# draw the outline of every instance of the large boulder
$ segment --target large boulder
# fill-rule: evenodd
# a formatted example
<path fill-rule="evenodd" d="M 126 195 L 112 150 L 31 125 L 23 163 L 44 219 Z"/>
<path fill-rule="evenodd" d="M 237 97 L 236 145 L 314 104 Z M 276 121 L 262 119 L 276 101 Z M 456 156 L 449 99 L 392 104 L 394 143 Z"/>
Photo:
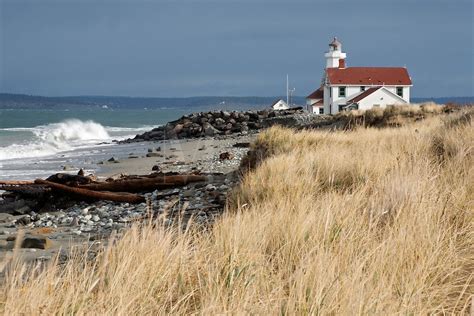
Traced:
<path fill-rule="evenodd" d="M 203 127 L 204 132 L 206 136 L 213 136 L 219 134 L 220 132 L 210 124 L 208 123 L 204 123 L 202 127 Z"/>
<path fill-rule="evenodd" d="M 52 241 L 48 238 L 44 236 L 25 236 L 21 244 L 21 248 L 30 248 L 43 249 L 47 249 L 51 247 L 52 243 Z"/>

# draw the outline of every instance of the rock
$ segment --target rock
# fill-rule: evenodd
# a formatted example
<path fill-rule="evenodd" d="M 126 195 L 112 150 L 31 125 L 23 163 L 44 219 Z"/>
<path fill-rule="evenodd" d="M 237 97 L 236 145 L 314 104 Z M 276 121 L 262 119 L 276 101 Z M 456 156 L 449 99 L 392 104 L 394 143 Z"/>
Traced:
<path fill-rule="evenodd" d="M 13 216 L 13 215 L 6 213 L 0 213 L 0 223 L 8 223 L 12 222 L 14 217 Z"/>
<path fill-rule="evenodd" d="M 100 217 L 96 215 L 95 214 L 92 218 L 92 221 L 97 222 L 101 221 L 100 220 Z"/>
<path fill-rule="evenodd" d="M 25 205 L 25 206 L 15 209 L 15 212 L 18 214 L 26 214 L 30 212 L 31 212 L 31 208 L 30 207 Z"/>
<path fill-rule="evenodd" d="M 219 132 L 219 131 L 210 124 L 208 123 L 204 123 L 203 126 L 204 132 L 206 136 L 213 136 L 220 133 Z"/>
<path fill-rule="evenodd" d="M 23 239 L 23 240 L 21 244 L 21 248 L 29 248 L 46 249 L 50 248 L 52 244 L 52 241 L 48 238 L 44 236 L 28 236 Z"/>
<path fill-rule="evenodd" d="M 30 216 L 23 216 L 16 220 L 16 224 L 24 226 L 30 224 L 31 222 Z"/>
<path fill-rule="evenodd" d="M 161 170 L 160 166 L 159 165 L 155 165 L 152 167 L 152 171 L 157 171 L 157 172 Z"/>
<path fill-rule="evenodd" d="M 77 175 L 81 176 L 85 176 L 84 170 L 82 168 L 78 171 Z"/>
<path fill-rule="evenodd" d="M 17 214 L 22 214 L 20 215 L 26 214 L 31 212 L 31 207 L 35 205 L 36 205 L 36 201 L 22 199 L 19 199 L 15 200 L 10 200 L 6 201 L 4 200 L 0 200 L 0 213 Z"/>
<path fill-rule="evenodd" d="M 216 187 L 214 185 L 210 184 L 209 184 L 207 185 L 206 185 L 205 189 L 208 191 L 212 191 L 216 190 Z"/>
<path fill-rule="evenodd" d="M 215 121 L 216 126 L 219 126 L 225 124 L 225 120 L 221 118 L 216 118 Z"/>
<path fill-rule="evenodd" d="M 163 155 L 159 153 L 151 152 L 153 153 L 148 153 L 147 152 L 146 157 L 163 157 Z"/>
<path fill-rule="evenodd" d="M 78 226 L 79 222 L 78 218 L 76 217 L 74 217 L 70 223 L 70 226 L 73 227 Z"/>
<path fill-rule="evenodd" d="M 161 147 L 157 147 L 156 150 L 158 152 L 162 151 L 161 150 Z"/>
<path fill-rule="evenodd" d="M 147 152 L 148 150 L 148 153 L 152 153 L 153 151 L 153 149 L 152 148 L 148 148 Z"/>
<path fill-rule="evenodd" d="M 219 188 L 219 190 L 224 191 L 228 190 L 230 188 L 226 185 L 221 185 Z"/>
<path fill-rule="evenodd" d="M 232 153 L 228 152 L 224 152 L 220 154 L 219 157 L 220 160 L 231 160 L 235 157 L 234 156 Z"/>
<path fill-rule="evenodd" d="M 110 158 L 106 161 L 110 162 L 114 162 L 117 160 L 113 157 Z"/>
<path fill-rule="evenodd" d="M 235 143 L 233 146 L 233 147 L 238 148 L 248 148 L 250 147 L 250 143 L 248 142 L 238 142 L 240 143 Z"/>
<path fill-rule="evenodd" d="M 195 195 L 195 191 L 193 190 L 187 190 L 183 192 L 183 197 L 191 197 Z"/>
<path fill-rule="evenodd" d="M 174 127 L 173 131 L 177 134 L 181 133 L 183 131 L 184 125 L 182 124 L 178 124 Z"/>

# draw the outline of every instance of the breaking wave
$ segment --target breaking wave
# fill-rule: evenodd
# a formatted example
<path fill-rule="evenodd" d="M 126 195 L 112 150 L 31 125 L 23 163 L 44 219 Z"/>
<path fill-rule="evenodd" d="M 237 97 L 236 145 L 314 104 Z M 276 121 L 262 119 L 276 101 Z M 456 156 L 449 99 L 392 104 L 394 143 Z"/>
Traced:
<path fill-rule="evenodd" d="M 0 131 L 19 132 L 31 132 L 29 139 L 14 143 L 4 147 L 0 147 L 0 160 L 20 158 L 27 158 L 47 156 L 61 152 L 83 147 L 95 145 L 101 142 L 111 141 L 112 138 L 121 139 L 132 135 L 149 127 L 137 128 L 105 127 L 100 124 L 93 121 L 83 121 L 75 119 L 71 119 L 59 123 L 55 123 L 31 128 L 10 128 L 0 129 Z"/>

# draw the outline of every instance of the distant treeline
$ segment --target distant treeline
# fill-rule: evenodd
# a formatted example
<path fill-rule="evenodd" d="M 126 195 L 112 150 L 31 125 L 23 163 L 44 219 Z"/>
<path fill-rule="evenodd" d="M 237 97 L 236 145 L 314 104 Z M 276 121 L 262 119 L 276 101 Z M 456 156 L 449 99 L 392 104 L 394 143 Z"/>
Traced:
<path fill-rule="evenodd" d="M 76 106 L 122 108 L 180 108 L 187 107 L 212 109 L 213 108 L 225 109 L 234 108 L 262 108 L 271 106 L 278 99 L 286 99 L 286 97 L 279 96 L 261 97 L 228 97 L 210 96 L 178 98 L 140 97 L 106 96 L 78 96 L 56 97 L 33 96 L 31 95 L 0 93 L 0 108 L 27 108 L 50 107 L 69 107 Z M 412 102 L 416 103 L 430 101 L 444 104 L 449 102 L 463 104 L 474 103 L 474 97 L 445 97 L 441 98 L 413 98 Z M 297 105 L 305 105 L 305 97 L 296 96 L 292 98 L 292 104 Z"/>

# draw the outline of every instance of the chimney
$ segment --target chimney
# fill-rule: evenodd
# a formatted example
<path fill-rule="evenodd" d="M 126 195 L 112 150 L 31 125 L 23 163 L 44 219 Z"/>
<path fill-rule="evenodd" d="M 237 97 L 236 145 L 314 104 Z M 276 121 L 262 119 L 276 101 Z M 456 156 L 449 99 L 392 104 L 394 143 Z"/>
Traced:
<path fill-rule="evenodd" d="M 337 68 L 345 68 L 345 59 L 340 58 L 339 61 L 339 67 Z"/>

